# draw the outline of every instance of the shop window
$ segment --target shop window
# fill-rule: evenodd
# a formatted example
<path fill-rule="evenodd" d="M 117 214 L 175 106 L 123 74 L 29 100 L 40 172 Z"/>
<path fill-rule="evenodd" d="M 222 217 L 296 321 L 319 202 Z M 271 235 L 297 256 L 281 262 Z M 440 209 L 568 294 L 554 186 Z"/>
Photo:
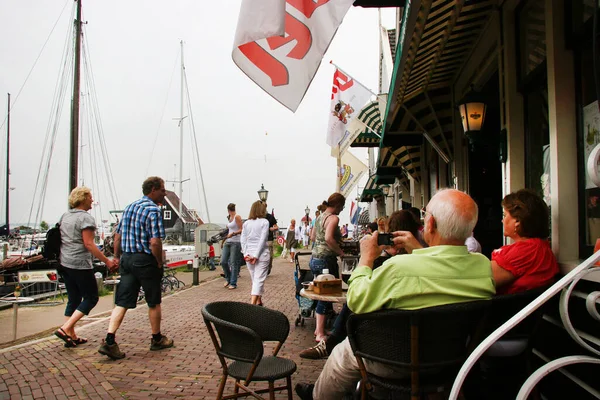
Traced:
<path fill-rule="evenodd" d="M 578 104 L 579 106 L 578 137 L 580 182 L 584 192 L 582 197 L 580 190 L 580 198 L 584 199 L 585 204 L 580 204 L 580 213 L 582 217 L 580 221 L 580 243 L 585 243 L 580 250 L 582 257 L 590 255 L 593 247 L 600 236 L 600 188 L 593 183 L 587 172 L 587 162 L 591 152 L 595 147 L 600 145 L 600 112 L 598 106 L 597 94 L 595 88 L 591 38 L 575 53 L 578 55 L 577 59 L 579 98 Z"/>
<path fill-rule="evenodd" d="M 439 158 L 435 152 L 435 151 L 430 152 L 431 159 L 429 165 L 429 170 L 430 198 L 434 196 L 440 188 L 439 181 L 438 168 Z"/>
<path fill-rule="evenodd" d="M 545 85 L 537 90 L 527 93 L 525 97 L 526 119 L 526 135 L 525 139 L 526 147 L 525 156 L 526 170 L 526 183 L 527 187 L 536 191 L 544 199 L 548 206 L 550 206 L 550 169 L 549 146 L 549 134 L 547 88 Z"/>
<path fill-rule="evenodd" d="M 551 200 L 550 183 L 550 160 L 547 73 L 546 52 L 545 0 L 527 0 L 517 9 L 520 86 L 520 90 L 523 95 L 524 101 L 525 129 L 525 179 L 526 187 L 536 191 L 550 207 Z"/>
<path fill-rule="evenodd" d="M 584 34 L 587 23 L 591 20 L 593 15 L 594 9 L 594 0 L 569 0 L 570 8 L 567 8 L 567 12 L 570 12 L 571 30 L 572 34 L 579 36 Z"/>

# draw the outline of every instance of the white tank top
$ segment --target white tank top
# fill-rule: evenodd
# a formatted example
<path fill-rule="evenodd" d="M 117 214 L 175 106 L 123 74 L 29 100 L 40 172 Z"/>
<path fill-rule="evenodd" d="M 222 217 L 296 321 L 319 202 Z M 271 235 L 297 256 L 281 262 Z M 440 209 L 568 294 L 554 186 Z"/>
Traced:
<path fill-rule="evenodd" d="M 229 229 L 229 233 L 236 232 L 240 230 L 240 228 L 236 222 L 235 218 L 237 214 L 235 216 L 234 214 L 232 221 L 227 224 L 227 228 Z M 226 243 L 229 243 L 240 242 L 241 237 L 242 236 L 238 234 L 226 240 Z"/>

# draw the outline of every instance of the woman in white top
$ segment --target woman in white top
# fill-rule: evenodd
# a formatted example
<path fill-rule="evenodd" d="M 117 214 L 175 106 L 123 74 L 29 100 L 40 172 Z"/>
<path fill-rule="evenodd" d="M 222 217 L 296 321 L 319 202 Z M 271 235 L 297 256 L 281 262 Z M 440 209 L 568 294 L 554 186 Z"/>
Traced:
<path fill-rule="evenodd" d="M 268 270 L 270 258 L 270 253 L 267 245 L 267 241 L 269 229 L 269 221 L 265 219 L 266 213 L 266 205 L 260 200 L 252 204 L 248 219 L 244 222 L 241 237 L 241 242 L 242 252 L 252 281 L 251 300 L 251 304 L 262 306 L 262 296 L 264 289 L 264 282 L 268 274 Z"/>
<path fill-rule="evenodd" d="M 309 242 L 310 229 L 308 221 L 304 221 L 301 232 L 302 234 L 302 238 L 303 246 L 308 248 Z"/>

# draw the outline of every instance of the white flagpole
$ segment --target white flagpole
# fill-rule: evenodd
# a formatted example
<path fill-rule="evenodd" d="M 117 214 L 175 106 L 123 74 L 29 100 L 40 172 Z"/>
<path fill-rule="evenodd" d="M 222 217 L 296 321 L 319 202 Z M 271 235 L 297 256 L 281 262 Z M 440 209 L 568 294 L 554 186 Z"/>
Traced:
<path fill-rule="evenodd" d="M 336 192 L 341 193 L 341 160 L 340 147 L 338 143 L 337 150 L 337 171 L 336 176 L 337 174 L 336 181 Z"/>
<path fill-rule="evenodd" d="M 358 118 L 356 118 L 359 122 L 371 132 L 377 136 L 379 138 L 381 138 L 381 134 L 377 132 L 368 125 L 363 121 Z"/>

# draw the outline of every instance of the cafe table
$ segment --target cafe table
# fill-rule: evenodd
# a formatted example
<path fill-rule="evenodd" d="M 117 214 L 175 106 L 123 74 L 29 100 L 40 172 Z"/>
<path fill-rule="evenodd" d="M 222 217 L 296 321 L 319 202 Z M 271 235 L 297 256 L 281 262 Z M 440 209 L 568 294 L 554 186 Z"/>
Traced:
<path fill-rule="evenodd" d="M 335 303 L 346 303 L 346 292 L 344 291 L 339 292 L 335 293 L 323 294 L 318 294 L 311 290 L 302 289 L 299 294 L 303 297 L 313 300 L 328 302 Z"/>

